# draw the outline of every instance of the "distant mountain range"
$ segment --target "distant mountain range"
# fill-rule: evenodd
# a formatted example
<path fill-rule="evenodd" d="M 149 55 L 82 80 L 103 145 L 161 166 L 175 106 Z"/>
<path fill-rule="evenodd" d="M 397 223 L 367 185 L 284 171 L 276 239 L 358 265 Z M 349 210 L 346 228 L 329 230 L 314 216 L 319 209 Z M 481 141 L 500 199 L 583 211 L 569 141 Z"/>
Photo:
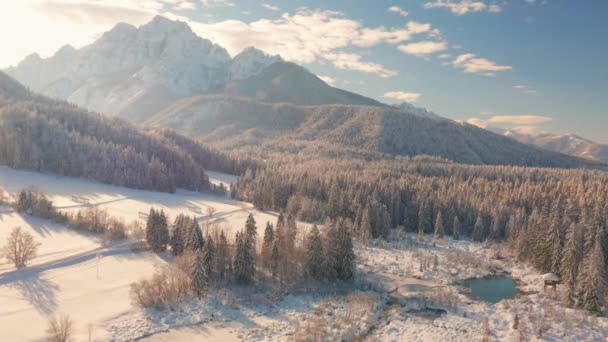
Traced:
<path fill-rule="evenodd" d="M 539 147 L 543 149 L 592 160 L 608 163 L 608 145 L 599 143 L 586 139 L 575 134 L 566 134 L 564 135 L 548 133 L 532 134 L 524 134 L 507 130 L 494 130 L 506 136 L 511 137 L 521 142 Z"/>
<path fill-rule="evenodd" d="M 349 155 L 366 158 L 389 158 L 393 156 L 432 155 L 463 163 L 565 167 L 594 166 L 593 162 L 539 149 L 477 127 L 443 118 L 429 111 L 406 104 L 391 106 L 366 97 L 330 86 L 301 66 L 283 60 L 278 56 L 270 56 L 254 48 L 249 48 L 233 58 L 220 46 L 198 36 L 184 23 L 156 16 L 152 21 L 138 28 L 125 24 L 118 24 L 92 44 L 77 50 L 67 46 L 61 49 L 52 57 L 43 59 L 36 55 L 29 56 L 16 67 L 7 69 L 7 73 L 34 90 L 50 96 L 64 99 L 91 110 L 121 117 L 141 125 L 173 129 L 221 148 L 245 150 L 258 153 L 275 152 L 319 154 L 340 156 Z"/>

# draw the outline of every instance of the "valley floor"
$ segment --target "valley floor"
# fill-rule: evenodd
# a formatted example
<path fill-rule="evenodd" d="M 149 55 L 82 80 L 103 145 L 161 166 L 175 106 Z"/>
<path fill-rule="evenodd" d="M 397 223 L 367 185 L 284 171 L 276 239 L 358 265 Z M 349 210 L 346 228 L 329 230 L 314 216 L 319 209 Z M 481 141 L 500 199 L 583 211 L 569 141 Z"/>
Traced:
<path fill-rule="evenodd" d="M 105 246 L 98 237 L 75 232 L 61 225 L 17 213 L 8 207 L 0 207 L 0 241 L 4 241 L 10 229 L 19 226 L 31 233 L 40 244 L 38 256 L 27 269 L 15 272 L 4 259 L 0 260 L 0 341 L 37 341 L 43 339 L 49 317 L 61 313 L 69 314 L 75 322 L 75 341 L 118 341 L 141 340 L 150 342 L 203 340 L 292 341 L 296 338 L 315 340 L 338 340 L 361 336 L 371 341 L 469 341 L 482 339 L 486 318 L 490 340 L 605 341 L 608 337 L 608 319 L 588 316 L 584 312 L 562 308 L 553 293 L 543 293 L 540 275 L 533 270 L 514 263 L 507 251 L 500 251 L 500 246 L 445 239 L 433 244 L 429 236 L 423 243 L 410 235 L 398 237 L 394 243 L 376 242 L 369 246 L 356 245 L 357 277 L 355 284 L 334 288 L 327 284 L 316 284 L 318 290 L 287 293 L 271 289 L 231 287 L 219 290 L 200 301 L 193 300 L 166 311 L 132 307 L 129 295 L 129 284 L 152 274 L 157 268 L 167 263 L 166 256 L 134 251 L 131 241 Z M 0 188 L 12 193 L 33 185 L 45 192 L 60 210 L 71 211 L 83 206 L 73 200 L 72 195 L 88 198 L 93 205 L 107 209 L 110 215 L 134 221 L 151 207 L 162 209 L 172 218 L 181 213 L 195 214 L 205 228 L 206 222 L 215 223 L 230 234 L 242 227 L 248 214 L 253 213 L 260 231 L 268 221 L 276 222 L 276 214 L 257 211 L 249 204 L 214 195 L 182 191 L 172 194 L 133 190 L 87 181 L 0 167 Z M 465 279 L 499 274 L 504 271 L 516 279 L 521 293 L 515 298 L 491 304 L 471 299 L 459 284 Z M 231 182 L 231 176 L 211 173 L 212 183 Z M 519 320 L 518 329 L 513 329 L 515 312 Z M 207 207 L 211 207 L 216 211 L 209 217 Z M 420 285 L 433 290 L 419 291 Z M 432 266 L 437 255 L 437 267 Z"/>

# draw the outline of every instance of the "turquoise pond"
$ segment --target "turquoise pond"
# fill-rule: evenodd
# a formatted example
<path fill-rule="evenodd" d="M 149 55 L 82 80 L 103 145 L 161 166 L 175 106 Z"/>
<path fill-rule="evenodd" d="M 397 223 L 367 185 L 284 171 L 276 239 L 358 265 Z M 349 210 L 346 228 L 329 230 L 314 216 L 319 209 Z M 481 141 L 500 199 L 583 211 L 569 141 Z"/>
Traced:
<path fill-rule="evenodd" d="M 463 287 L 470 289 L 473 298 L 492 303 L 497 303 L 504 299 L 514 298 L 518 292 L 516 284 L 512 278 L 508 277 L 491 277 L 493 278 L 470 279 L 463 282 Z"/>

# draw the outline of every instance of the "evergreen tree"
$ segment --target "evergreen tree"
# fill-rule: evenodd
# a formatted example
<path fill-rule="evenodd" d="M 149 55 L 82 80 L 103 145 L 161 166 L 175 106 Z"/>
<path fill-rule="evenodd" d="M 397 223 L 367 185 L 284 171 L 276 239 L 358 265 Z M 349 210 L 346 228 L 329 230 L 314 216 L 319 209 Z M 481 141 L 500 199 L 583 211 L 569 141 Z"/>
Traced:
<path fill-rule="evenodd" d="M 476 221 L 473 229 L 472 236 L 473 240 L 479 242 L 484 240 L 486 236 L 485 231 L 485 226 L 482 218 L 480 214 Z"/>
<path fill-rule="evenodd" d="M 193 218 L 187 220 L 189 224 L 185 227 L 186 231 L 186 237 L 184 245 L 184 249 L 194 251 L 204 247 L 204 239 L 199 225 L 197 220 L 193 216 Z"/>
<path fill-rule="evenodd" d="M 461 225 L 459 220 L 458 216 L 455 216 L 454 219 L 452 231 L 452 236 L 454 240 L 459 240 L 460 238 Z"/>
<path fill-rule="evenodd" d="M 360 227 L 360 237 L 363 244 L 367 246 L 369 242 L 369 239 L 371 235 L 371 229 L 372 231 L 370 216 L 370 210 L 369 206 L 366 205 L 363 210 Z"/>
<path fill-rule="evenodd" d="M 262 250 L 261 254 L 263 263 L 265 267 L 269 267 L 271 263 L 272 248 L 273 248 L 275 238 L 274 237 L 274 229 L 272 223 L 268 222 L 267 223 L 264 233 L 263 241 Z"/>
<path fill-rule="evenodd" d="M 278 240 L 275 240 L 273 244 L 271 256 L 271 270 L 272 278 L 275 279 L 277 278 L 280 264 L 279 244 Z"/>
<path fill-rule="evenodd" d="M 157 225 L 155 229 L 155 243 L 157 248 L 154 252 L 159 252 L 166 251 L 167 247 L 169 243 L 169 231 L 168 227 L 167 218 L 165 215 L 163 210 L 161 208 L 161 211 L 157 213 L 156 223 Z"/>
<path fill-rule="evenodd" d="M 594 239 L 595 242 L 592 251 L 584 256 L 579 285 L 580 293 L 580 303 L 584 309 L 597 313 L 601 312 L 602 305 L 604 304 L 606 287 L 607 283 L 605 258 L 602 246 L 602 240 L 604 232 L 599 232 Z"/>
<path fill-rule="evenodd" d="M 323 245 L 321 235 L 318 227 L 314 225 L 307 238 L 305 245 L 305 252 L 306 268 L 310 276 L 315 279 L 319 280 L 324 276 L 323 271 L 323 264 L 324 256 Z"/>
<path fill-rule="evenodd" d="M 257 227 L 256 222 L 253 216 L 254 215 L 250 213 L 246 221 L 245 226 L 245 234 L 254 252 L 256 251 L 257 231 Z"/>
<path fill-rule="evenodd" d="M 220 231 L 217 247 L 216 263 L 216 267 L 217 277 L 220 279 L 224 279 L 226 275 L 227 269 L 231 262 L 230 253 L 227 239 L 223 231 L 224 230 Z"/>
<path fill-rule="evenodd" d="M 250 284 L 253 280 L 255 269 L 255 260 L 252 254 L 250 240 L 244 232 L 237 232 L 235 239 L 235 248 L 236 246 L 233 270 L 237 281 L 243 284 Z"/>
<path fill-rule="evenodd" d="M 157 215 L 155 209 L 151 208 L 146 220 L 145 235 L 146 241 L 149 247 L 155 252 L 159 249 L 157 240 L 155 238 L 159 235 L 156 233 L 158 222 Z"/>
<path fill-rule="evenodd" d="M 437 240 L 443 238 L 444 234 L 444 228 L 442 215 L 441 211 L 439 211 L 436 218 L 434 229 L 434 236 L 435 240 Z"/>
<path fill-rule="evenodd" d="M 194 294 L 200 299 L 204 292 L 207 282 L 207 274 L 205 269 L 204 256 L 203 248 L 199 248 L 196 252 L 196 256 L 192 271 L 191 278 L 191 284 Z"/>
<path fill-rule="evenodd" d="M 571 223 L 568 228 L 560 268 L 560 273 L 562 281 L 566 286 L 567 300 L 569 306 L 571 307 L 575 306 L 577 294 L 576 287 L 579 268 L 583 255 L 583 243 L 584 245 L 582 230 L 578 228 L 575 223 Z"/>
<path fill-rule="evenodd" d="M 184 232 L 183 234 L 184 228 L 184 220 L 185 218 L 183 214 L 179 214 L 175 220 L 173 229 L 172 229 L 169 243 L 171 247 L 172 254 L 176 256 L 182 254 L 184 250 Z"/>
<path fill-rule="evenodd" d="M 548 238 L 547 245 L 547 251 L 550 256 L 550 264 L 549 269 L 551 273 L 560 274 L 560 266 L 562 258 L 563 243 L 562 238 L 561 225 L 562 219 L 559 212 L 562 209 L 560 204 L 554 206 L 551 213 L 549 225 L 549 229 L 547 233 Z"/>
<path fill-rule="evenodd" d="M 432 214 L 430 210 L 429 206 L 427 203 L 423 203 L 420 207 L 418 218 L 419 226 L 419 232 L 426 233 L 430 233 L 432 229 Z"/>
<path fill-rule="evenodd" d="M 215 279 L 216 271 L 215 273 L 216 263 L 216 248 L 215 243 L 213 239 L 210 235 L 208 235 L 204 245 L 203 250 L 203 260 L 205 271 L 208 281 Z"/>
<path fill-rule="evenodd" d="M 328 234 L 328 242 L 326 262 L 324 266 L 326 274 L 330 279 L 335 275 L 336 278 L 340 280 L 351 280 L 354 274 L 355 257 L 352 240 L 347 221 L 343 219 L 339 219 Z"/>

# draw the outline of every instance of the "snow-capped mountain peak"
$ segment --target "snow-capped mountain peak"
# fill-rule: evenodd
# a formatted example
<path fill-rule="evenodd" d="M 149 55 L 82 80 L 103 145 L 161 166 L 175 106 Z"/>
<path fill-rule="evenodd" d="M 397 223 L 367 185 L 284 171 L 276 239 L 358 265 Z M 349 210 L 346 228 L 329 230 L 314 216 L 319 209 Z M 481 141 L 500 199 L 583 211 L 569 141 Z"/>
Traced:
<path fill-rule="evenodd" d="M 230 80 L 242 80 L 257 74 L 269 65 L 283 60 L 279 55 L 269 55 L 262 51 L 253 47 L 248 47 L 233 58 L 230 67 Z"/>

